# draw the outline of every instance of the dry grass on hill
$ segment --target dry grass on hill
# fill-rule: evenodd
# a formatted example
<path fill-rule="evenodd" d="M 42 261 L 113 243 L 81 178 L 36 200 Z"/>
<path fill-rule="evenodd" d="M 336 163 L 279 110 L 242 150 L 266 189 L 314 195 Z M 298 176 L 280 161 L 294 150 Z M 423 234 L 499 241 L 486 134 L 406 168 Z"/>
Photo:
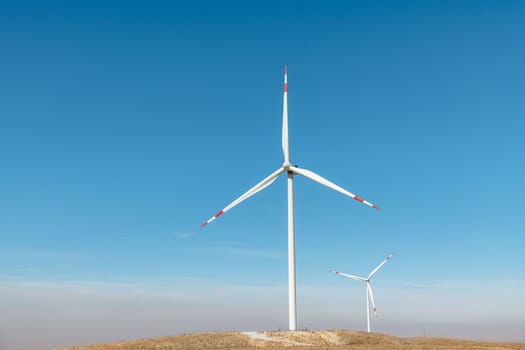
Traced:
<path fill-rule="evenodd" d="M 275 350 L 281 349 L 286 350 L 296 349 L 309 350 L 339 350 L 348 349 L 365 350 L 394 349 L 411 350 L 415 349 L 434 350 L 450 349 L 457 350 L 469 349 L 484 350 L 508 350 L 513 349 L 525 350 L 525 343 L 496 343 L 480 342 L 435 338 L 399 338 L 382 334 L 340 330 L 331 330 L 327 331 L 269 332 L 239 332 L 190 334 L 129 341 L 105 344 L 71 347 L 66 350 L 175 350 L 218 349 L 225 350 L 270 348 Z"/>

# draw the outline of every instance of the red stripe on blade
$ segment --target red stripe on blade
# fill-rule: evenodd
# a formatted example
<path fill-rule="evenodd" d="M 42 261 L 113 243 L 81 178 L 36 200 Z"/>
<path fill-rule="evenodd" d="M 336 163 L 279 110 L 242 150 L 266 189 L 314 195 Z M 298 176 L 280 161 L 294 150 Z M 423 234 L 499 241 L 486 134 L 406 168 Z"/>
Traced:
<path fill-rule="evenodd" d="M 375 205 L 371 206 L 375 209 L 380 210 L 382 209 L 380 208 Z"/>
<path fill-rule="evenodd" d="M 217 218 L 223 214 L 224 214 L 224 211 L 222 210 L 216 214 L 215 215 L 214 217 Z"/>
<path fill-rule="evenodd" d="M 364 199 L 356 195 L 354 198 L 356 200 L 360 202 L 364 202 Z"/>
<path fill-rule="evenodd" d="M 284 86 L 284 92 L 287 92 L 287 83 L 285 83 Z"/>

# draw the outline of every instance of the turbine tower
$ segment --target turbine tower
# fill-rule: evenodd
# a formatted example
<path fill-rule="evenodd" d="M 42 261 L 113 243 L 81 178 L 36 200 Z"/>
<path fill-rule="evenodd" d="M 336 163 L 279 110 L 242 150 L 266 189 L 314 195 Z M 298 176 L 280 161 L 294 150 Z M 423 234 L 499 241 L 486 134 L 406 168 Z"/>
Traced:
<path fill-rule="evenodd" d="M 367 278 L 351 275 L 344 273 L 332 270 L 329 271 L 344 277 L 359 281 L 365 282 L 366 292 L 366 297 L 367 319 L 367 331 L 370 332 L 370 302 L 371 301 L 374 313 L 377 319 L 377 312 L 374 300 L 373 295 L 372 289 L 370 284 L 370 280 L 375 274 L 384 264 L 390 260 L 393 255 L 394 254 L 390 254 L 390 255 L 372 271 Z"/>
<path fill-rule="evenodd" d="M 310 179 L 373 208 L 379 210 L 377 206 L 350 192 L 327 180 L 314 172 L 291 165 L 289 151 L 288 128 L 288 107 L 287 96 L 288 92 L 287 73 L 287 69 L 285 65 L 284 72 L 283 120 L 282 127 L 282 146 L 284 158 L 283 164 L 275 171 L 232 202 L 201 225 L 202 228 L 240 203 L 272 184 L 280 174 L 287 173 L 288 197 L 288 256 L 289 298 L 289 330 L 293 331 L 297 330 L 296 298 L 295 255 L 294 209 L 293 192 L 293 185 L 294 175 L 298 174 Z"/>

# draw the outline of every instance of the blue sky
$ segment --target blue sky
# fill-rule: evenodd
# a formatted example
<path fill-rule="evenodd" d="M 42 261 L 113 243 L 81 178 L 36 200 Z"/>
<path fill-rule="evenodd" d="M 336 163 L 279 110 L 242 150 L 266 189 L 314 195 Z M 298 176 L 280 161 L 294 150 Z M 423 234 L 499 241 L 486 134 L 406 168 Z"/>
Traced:
<path fill-rule="evenodd" d="M 289 67 L 289 120 L 292 163 L 310 169 L 383 208 L 378 212 L 299 176 L 295 183 L 298 304 L 298 327 L 364 329 L 364 294 L 360 287 L 327 273 L 330 268 L 364 276 L 391 251 L 396 255 L 378 274 L 374 289 L 381 316 L 371 327 L 376 330 L 399 335 L 436 335 L 525 341 L 524 256 L 523 195 L 524 161 L 525 8 L 522 2 L 472 1 L 278 2 L 129 2 L 0 2 L 0 195 L 0 281 L 0 304 L 16 321 L 1 326 L 0 343 L 14 348 L 19 340 L 9 328 L 38 330 L 50 345 L 198 331 L 274 329 L 287 327 L 287 292 L 286 181 L 282 178 L 205 228 L 200 224 L 281 165 L 282 66 Z M 147 331 L 114 307 L 114 297 L 136 316 L 166 313 Z M 67 323 L 39 321 L 29 327 L 26 320 L 40 320 L 23 301 L 32 300 L 54 320 L 71 318 Z M 79 328 L 77 338 L 60 338 L 72 324 Z M 416 316 L 411 305 L 421 305 Z"/>

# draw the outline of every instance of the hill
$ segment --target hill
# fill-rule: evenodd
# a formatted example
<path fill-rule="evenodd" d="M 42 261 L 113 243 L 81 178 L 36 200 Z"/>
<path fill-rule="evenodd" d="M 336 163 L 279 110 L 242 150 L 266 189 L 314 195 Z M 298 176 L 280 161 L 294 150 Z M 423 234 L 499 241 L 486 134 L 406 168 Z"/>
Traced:
<path fill-rule="evenodd" d="M 272 348 L 272 350 L 283 349 L 299 349 L 310 350 L 317 349 L 330 350 L 357 349 L 361 350 L 398 349 L 408 350 L 415 349 L 453 349 L 458 350 L 465 349 L 488 350 L 525 349 L 525 343 L 500 343 L 480 342 L 439 338 L 400 338 L 383 334 L 341 330 L 328 330 L 326 331 L 309 331 L 287 332 L 278 331 L 266 332 L 238 332 L 189 334 L 128 341 L 112 343 L 70 347 L 63 350 L 154 350 L 166 350 L 219 349 L 223 350 Z"/>

